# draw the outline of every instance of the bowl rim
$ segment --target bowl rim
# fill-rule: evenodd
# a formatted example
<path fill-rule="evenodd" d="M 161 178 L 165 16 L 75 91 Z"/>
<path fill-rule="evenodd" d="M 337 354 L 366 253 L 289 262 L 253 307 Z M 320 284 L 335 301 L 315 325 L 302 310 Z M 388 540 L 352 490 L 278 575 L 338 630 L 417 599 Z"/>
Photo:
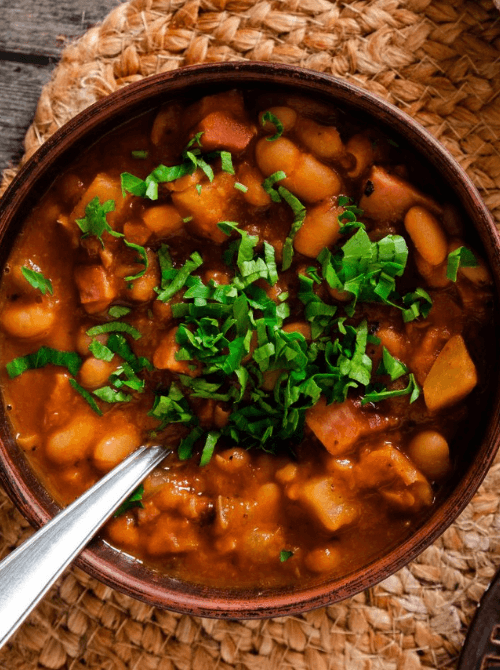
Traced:
<path fill-rule="evenodd" d="M 473 183 L 449 152 L 426 130 L 407 114 L 383 99 L 343 79 L 290 65 L 252 61 L 195 65 L 148 77 L 128 85 L 91 105 L 58 129 L 22 167 L 0 201 L 0 243 L 4 243 L 6 230 L 12 232 L 12 226 L 27 199 L 47 172 L 47 167 L 61 162 L 74 145 L 126 110 L 134 110 L 141 102 L 149 104 L 144 111 L 156 106 L 155 100 L 214 84 L 221 90 L 237 87 L 246 88 L 262 83 L 298 88 L 297 93 L 326 97 L 372 115 L 377 123 L 389 125 L 440 172 L 466 210 L 478 233 L 494 273 L 497 295 L 500 295 L 500 237 L 492 218 Z M 296 586 L 258 591 L 245 589 L 234 592 L 182 582 L 160 574 L 112 547 L 101 539 L 94 540 L 74 563 L 92 576 L 121 592 L 150 604 L 178 612 L 213 618 L 262 618 L 295 614 L 342 600 L 376 584 L 406 565 L 442 534 L 468 504 L 484 478 L 500 445 L 500 393 L 497 387 L 491 417 L 477 456 L 450 495 L 410 537 L 367 565 L 346 576 L 304 588 Z M 4 425 L 0 432 L 0 480 L 18 508 L 36 528 L 49 520 L 59 509 L 36 478 Z"/>

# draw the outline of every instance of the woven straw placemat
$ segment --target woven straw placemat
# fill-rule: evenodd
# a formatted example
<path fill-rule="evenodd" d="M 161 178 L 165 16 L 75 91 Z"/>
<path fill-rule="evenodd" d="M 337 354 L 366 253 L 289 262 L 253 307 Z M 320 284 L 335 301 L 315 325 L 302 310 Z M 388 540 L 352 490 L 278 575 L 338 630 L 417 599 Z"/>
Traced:
<path fill-rule="evenodd" d="M 254 59 L 294 64 L 342 76 L 378 94 L 407 111 L 439 138 L 469 173 L 500 223 L 500 28 L 500 17 L 491 0 L 261 0 L 135 0 L 118 6 L 103 22 L 66 49 L 50 83 L 43 90 L 33 124 L 26 137 L 27 157 L 62 124 L 91 103 L 122 86 L 152 74 L 200 62 Z M 65 669 L 70 670 L 273 670 L 289 668 L 319 670 L 417 670 L 421 668 L 454 668 L 476 605 L 500 562 L 500 458 L 477 495 L 456 523 L 412 564 L 372 589 L 348 601 L 300 616 L 248 622 L 206 620 L 162 611 L 125 597 L 73 568 L 65 574 L 0 655 L 1 670 Z M 0 491 L 0 557 L 29 536 L 30 529 L 4 493 Z M 15 171 L 4 173 L 4 188 Z"/>

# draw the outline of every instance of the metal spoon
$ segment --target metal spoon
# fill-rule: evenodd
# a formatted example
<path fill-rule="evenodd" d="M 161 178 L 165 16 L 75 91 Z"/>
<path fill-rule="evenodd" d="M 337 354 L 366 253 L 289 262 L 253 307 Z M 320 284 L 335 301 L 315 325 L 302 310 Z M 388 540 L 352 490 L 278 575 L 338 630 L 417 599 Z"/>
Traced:
<path fill-rule="evenodd" d="M 83 549 L 104 523 L 155 466 L 159 464 L 172 451 L 162 446 L 142 446 L 116 467 L 68 507 L 63 510 L 22 545 L 0 562 L 0 647 L 7 641 L 70 563 Z"/>

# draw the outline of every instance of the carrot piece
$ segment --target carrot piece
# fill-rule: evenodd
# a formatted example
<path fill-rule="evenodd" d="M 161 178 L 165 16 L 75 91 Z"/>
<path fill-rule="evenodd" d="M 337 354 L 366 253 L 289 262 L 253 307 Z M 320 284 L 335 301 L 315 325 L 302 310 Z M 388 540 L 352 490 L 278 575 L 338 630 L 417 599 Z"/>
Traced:
<path fill-rule="evenodd" d="M 464 341 L 461 335 L 454 335 L 445 345 L 438 356 L 428 374 L 423 385 L 424 398 L 427 406 L 430 411 L 434 412 L 457 403 L 470 393 L 478 382 L 476 368 L 468 352 Z"/>

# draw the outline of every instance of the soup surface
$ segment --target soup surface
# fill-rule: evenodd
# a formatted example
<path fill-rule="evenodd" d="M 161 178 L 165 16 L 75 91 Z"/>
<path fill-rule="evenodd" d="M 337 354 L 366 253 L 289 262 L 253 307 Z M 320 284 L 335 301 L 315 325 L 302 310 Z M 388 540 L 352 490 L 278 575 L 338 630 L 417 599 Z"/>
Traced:
<path fill-rule="evenodd" d="M 7 263 L 0 291 L 1 382 L 4 400 L 18 444 L 49 491 L 62 505 L 72 501 L 141 444 L 161 443 L 173 446 L 173 454 L 151 474 L 103 531 L 110 543 L 171 575 L 206 584 L 261 587 L 351 572 L 407 536 L 426 514 L 454 465 L 453 439 L 471 423 L 487 356 L 482 335 L 491 315 L 490 275 L 483 261 L 466 245 L 460 214 L 452 204 L 440 201 L 439 191 L 414 156 L 380 131 L 321 104 L 284 94 L 227 91 L 189 103 L 172 102 L 117 129 L 87 150 L 54 184 L 29 217 Z"/>

